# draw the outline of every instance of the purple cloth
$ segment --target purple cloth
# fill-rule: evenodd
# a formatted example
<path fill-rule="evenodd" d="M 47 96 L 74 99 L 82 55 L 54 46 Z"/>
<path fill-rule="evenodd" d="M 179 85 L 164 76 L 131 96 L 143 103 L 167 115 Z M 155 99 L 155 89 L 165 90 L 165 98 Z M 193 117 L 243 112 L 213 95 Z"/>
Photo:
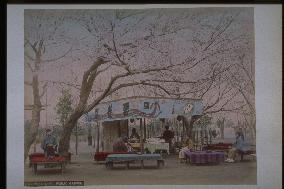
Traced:
<path fill-rule="evenodd" d="M 225 157 L 225 153 L 223 152 L 216 152 L 198 151 L 193 152 L 189 151 L 186 151 L 185 154 L 186 158 L 190 160 L 190 163 L 199 164 L 216 163 L 224 162 Z"/>

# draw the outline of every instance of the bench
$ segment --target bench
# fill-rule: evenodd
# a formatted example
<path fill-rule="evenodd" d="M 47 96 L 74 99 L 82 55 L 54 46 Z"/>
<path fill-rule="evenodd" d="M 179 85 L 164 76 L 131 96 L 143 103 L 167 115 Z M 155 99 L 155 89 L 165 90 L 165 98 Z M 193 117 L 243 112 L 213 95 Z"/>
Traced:
<path fill-rule="evenodd" d="M 119 163 L 126 164 L 126 169 L 128 169 L 130 163 L 136 161 L 140 161 L 141 165 L 141 168 L 144 168 L 144 161 L 147 160 L 153 160 L 157 161 L 157 168 L 159 168 L 165 164 L 160 154 L 110 154 L 112 155 L 108 155 L 106 159 L 106 168 L 110 169 L 113 168 L 114 163 Z"/>
<path fill-rule="evenodd" d="M 45 156 L 45 154 L 43 153 L 31 153 L 33 154 L 29 154 L 29 167 L 31 167 L 31 159 L 39 157 L 42 158 L 46 157 Z M 64 156 L 66 161 L 66 162 L 71 163 L 71 159 L 72 153 L 68 152 L 67 156 Z M 59 157 L 59 153 L 58 155 L 56 152 L 55 157 Z"/>
<path fill-rule="evenodd" d="M 254 150 L 248 150 L 244 151 L 238 150 L 237 152 L 240 156 L 241 157 L 241 161 L 245 160 L 244 159 L 244 156 L 249 156 L 253 157 L 254 161 L 256 158 L 256 151 Z"/>
<path fill-rule="evenodd" d="M 56 156 L 52 158 L 39 157 L 41 156 L 37 157 L 35 157 L 31 158 L 30 165 L 33 166 L 34 174 L 37 174 L 37 169 L 38 165 L 44 165 L 44 166 L 52 164 L 54 165 L 58 165 L 60 167 L 61 173 L 62 174 L 64 172 L 66 160 L 65 157 L 57 156 Z"/>
<path fill-rule="evenodd" d="M 108 155 L 115 154 L 129 154 L 129 152 L 95 152 L 94 157 L 94 161 L 98 162 L 103 161 L 105 161 Z"/>
<path fill-rule="evenodd" d="M 216 144 L 208 144 L 208 145 L 203 147 L 203 149 L 204 151 L 209 150 L 218 150 L 227 151 L 232 148 L 232 143 L 218 143 Z"/>

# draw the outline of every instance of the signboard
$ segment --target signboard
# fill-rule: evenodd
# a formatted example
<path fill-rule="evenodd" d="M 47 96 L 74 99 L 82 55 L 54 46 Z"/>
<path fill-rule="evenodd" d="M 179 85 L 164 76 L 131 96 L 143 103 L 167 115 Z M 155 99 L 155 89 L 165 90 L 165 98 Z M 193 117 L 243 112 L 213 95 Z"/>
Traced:
<path fill-rule="evenodd" d="M 201 99 L 177 99 L 173 98 L 137 97 L 129 97 L 131 98 L 120 99 L 112 101 L 101 103 L 95 107 L 92 111 L 87 114 L 86 120 L 91 121 L 108 121 L 128 119 L 143 118 L 152 118 L 156 119 L 163 118 L 174 118 L 179 115 L 183 115 L 189 117 L 195 115 L 201 115 L 203 111 L 203 105 Z"/>

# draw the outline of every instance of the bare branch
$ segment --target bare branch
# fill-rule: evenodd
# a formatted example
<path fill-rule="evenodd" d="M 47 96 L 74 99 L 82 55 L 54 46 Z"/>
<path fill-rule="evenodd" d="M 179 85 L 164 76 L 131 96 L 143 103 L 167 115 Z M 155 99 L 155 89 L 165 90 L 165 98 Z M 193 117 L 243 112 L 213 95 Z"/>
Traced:
<path fill-rule="evenodd" d="M 245 57 L 244 53 L 240 58 L 240 63 L 236 63 L 237 66 L 241 68 L 244 72 L 245 74 L 248 78 L 250 82 L 250 84 L 254 91 L 255 89 L 254 81 L 252 77 L 252 76 L 245 67 L 244 64 L 244 55 Z"/>
<path fill-rule="evenodd" d="M 216 31 L 219 31 L 216 36 L 214 36 L 215 32 L 211 35 L 211 39 L 208 44 L 203 50 L 204 51 L 205 51 L 219 38 L 222 34 L 223 33 L 227 30 L 234 20 L 235 18 L 236 17 L 240 14 L 239 13 L 235 15 L 235 17 L 232 17 L 229 21 L 224 27 L 224 28 L 219 30 L 219 26 L 217 26 Z"/>
<path fill-rule="evenodd" d="M 131 86 L 141 85 L 146 86 L 151 86 L 156 87 L 161 89 L 166 93 L 169 95 L 171 95 L 171 93 L 163 87 L 162 86 L 158 84 L 148 83 L 144 81 L 140 81 L 140 82 L 127 83 L 121 84 L 111 90 L 107 93 L 107 97 L 108 96 L 118 90 L 122 88 L 128 87 Z"/>
<path fill-rule="evenodd" d="M 35 61 L 35 58 L 31 58 L 33 57 L 31 56 L 26 52 L 25 51 L 25 56 L 29 58 L 30 60 Z"/>
<path fill-rule="evenodd" d="M 64 85 L 72 87 L 76 89 L 80 90 L 80 87 L 81 85 L 70 83 L 62 81 L 57 81 L 45 80 L 40 82 L 50 83 L 54 85 L 55 84 Z"/>
<path fill-rule="evenodd" d="M 208 111 L 204 111 L 204 115 L 212 114 L 222 112 L 234 112 L 239 111 L 246 105 L 244 105 L 234 108 L 229 109 L 221 108 L 217 110 Z"/>
<path fill-rule="evenodd" d="M 35 71 L 32 67 L 30 63 L 26 61 L 23 62 L 27 65 L 28 65 L 28 66 L 31 71 L 31 72 L 35 72 Z"/>
<path fill-rule="evenodd" d="M 186 81 L 172 80 L 166 80 L 156 79 L 153 79 L 149 80 L 143 80 L 146 81 L 158 82 L 167 83 L 175 83 L 190 84 L 194 84 L 198 82 L 196 81 Z"/>
<path fill-rule="evenodd" d="M 36 55 L 37 52 L 38 54 L 38 50 L 36 48 L 37 43 L 36 41 L 33 45 L 27 38 L 25 38 L 26 44 L 29 44 L 32 48 Z"/>
<path fill-rule="evenodd" d="M 237 89 L 241 94 L 245 100 L 247 104 L 252 112 L 255 112 L 255 109 L 248 98 L 247 95 L 246 96 L 243 90 L 245 90 L 238 84 L 240 83 L 232 83 L 231 79 L 230 82 L 230 83 L 237 88 Z M 236 81 L 238 81 L 236 77 L 230 72 L 232 78 Z"/>
<path fill-rule="evenodd" d="M 73 47 L 71 46 L 69 50 L 64 53 L 63 55 L 52 59 L 42 60 L 42 62 L 53 62 L 58 60 L 64 57 L 71 51 Z"/>

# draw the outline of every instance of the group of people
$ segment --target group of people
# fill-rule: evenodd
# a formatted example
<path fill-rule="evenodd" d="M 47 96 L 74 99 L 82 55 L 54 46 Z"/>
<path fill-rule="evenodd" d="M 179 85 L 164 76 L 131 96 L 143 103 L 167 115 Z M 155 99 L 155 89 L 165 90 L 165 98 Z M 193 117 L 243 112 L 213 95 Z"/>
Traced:
<path fill-rule="evenodd" d="M 236 137 L 235 142 L 232 146 L 232 147 L 228 152 L 228 158 L 224 161 L 226 162 L 233 163 L 235 160 L 237 156 L 238 151 L 245 151 L 249 150 L 249 146 L 248 145 L 245 141 L 244 135 L 241 129 L 240 129 L 236 131 Z M 181 160 L 185 159 L 185 152 L 189 150 L 193 150 L 194 149 L 193 142 L 190 138 L 188 138 L 183 145 L 179 153 L 179 157 Z"/>
<path fill-rule="evenodd" d="M 42 139 L 41 147 L 43 150 L 46 157 L 50 158 L 54 157 L 58 146 L 56 138 L 52 135 L 52 133 L 51 129 L 46 129 L 46 134 L 43 140 Z M 129 141 L 129 139 L 141 140 L 140 139 L 140 137 L 135 128 L 132 128 L 132 132 L 129 138 L 127 136 L 123 136 L 113 143 L 113 151 L 128 152 L 132 152 L 134 151 Z M 162 137 L 165 141 L 165 142 L 169 143 L 171 149 L 172 144 L 172 140 L 174 137 L 174 136 L 173 132 L 169 130 L 169 126 L 166 126 L 164 131 Z"/>
<path fill-rule="evenodd" d="M 131 140 L 135 139 L 136 140 L 140 140 L 140 137 L 135 128 L 132 128 L 132 130 L 131 134 L 129 138 L 127 136 L 123 136 L 119 138 L 113 144 L 113 151 L 128 152 L 132 152 L 134 151 L 132 146 L 131 145 L 129 141 L 129 139 Z M 169 131 L 169 126 L 165 126 L 165 130 L 160 138 L 164 139 L 166 143 L 169 143 L 169 147 L 171 150 L 172 146 L 172 140 L 174 137 L 174 132 L 170 130 Z"/>
<path fill-rule="evenodd" d="M 133 148 L 130 143 L 128 139 L 135 139 L 140 140 L 140 137 L 135 128 L 133 128 L 130 137 L 124 136 L 120 137 L 118 140 L 113 143 L 113 151 L 126 152 L 134 152 Z M 249 149 L 248 145 L 245 143 L 244 136 L 242 130 L 238 130 L 236 133 L 236 140 L 232 147 L 229 151 L 228 154 L 228 158 L 224 161 L 229 162 L 234 162 L 238 151 L 245 151 Z M 55 152 L 57 151 L 57 142 L 50 129 L 46 129 L 46 135 L 43 140 L 41 144 L 41 146 L 44 151 L 45 156 L 49 158 L 51 158 L 55 156 Z M 169 143 L 169 148 L 172 149 L 172 139 L 174 138 L 174 134 L 170 129 L 169 131 L 169 126 L 165 126 L 165 130 L 160 138 L 164 139 L 166 143 Z M 179 152 L 179 158 L 184 160 L 185 156 L 185 151 L 189 150 L 193 150 L 193 143 L 192 139 L 188 138 L 183 145 L 183 147 Z"/>

